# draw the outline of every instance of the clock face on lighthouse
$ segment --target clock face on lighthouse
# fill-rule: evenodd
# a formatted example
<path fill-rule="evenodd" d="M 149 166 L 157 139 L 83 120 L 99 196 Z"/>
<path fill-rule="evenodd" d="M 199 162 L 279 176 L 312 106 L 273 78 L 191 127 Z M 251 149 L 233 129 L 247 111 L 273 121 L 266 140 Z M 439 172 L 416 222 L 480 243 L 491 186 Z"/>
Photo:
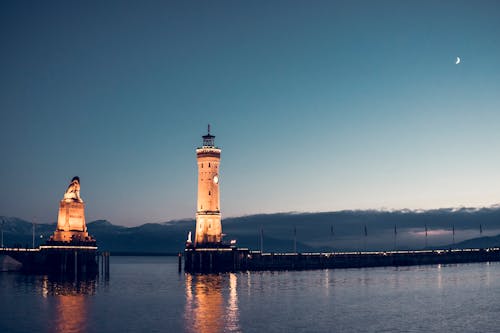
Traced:
<path fill-rule="evenodd" d="M 216 184 L 218 184 L 219 180 L 218 174 L 217 176 L 216 174 L 213 178 L 213 182 Z"/>

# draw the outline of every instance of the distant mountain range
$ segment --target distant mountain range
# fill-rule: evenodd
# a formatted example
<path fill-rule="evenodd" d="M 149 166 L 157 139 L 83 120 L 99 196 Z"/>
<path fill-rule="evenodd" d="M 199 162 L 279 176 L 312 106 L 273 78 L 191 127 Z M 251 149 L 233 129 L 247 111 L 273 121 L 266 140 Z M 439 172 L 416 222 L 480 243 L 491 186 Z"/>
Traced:
<path fill-rule="evenodd" d="M 314 213 L 285 213 L 250 215 L 223 219 L 223 229 L 226 240 L 237 239 L 239 247 L 260 248 L 261 232 L 263 236 L 264 251 L 288 252 L 293 250 L 295 237 L 297 251 L 368 250 L 416 249 L 426 248 L 454 247 L 459 248 L 500 246 L 500 206 L 478 209 L 474 208 L 444 209 L 421 211 L 404 210 L 390 211 L 367 210 Z M 160 223 L 149 223 L 134 227 L 117 226 L 104 219 L 87 223 L 89 233 L 96 238 L 100 249 L 120 253 L 175 253 L 182 251 L 189 231 L 194 231 L 195 223 L 194 218 Z M 32 223 L 18 218 L 10 217 L 0 217 L 4 232 L 4 245 L 9 246 L 32 246 Z M 56 223 L 51 224 L 35 224 L 36 245 L 43 243 L 55 231 Z M 425 235 L 427 226 L 427 241 Z"/>

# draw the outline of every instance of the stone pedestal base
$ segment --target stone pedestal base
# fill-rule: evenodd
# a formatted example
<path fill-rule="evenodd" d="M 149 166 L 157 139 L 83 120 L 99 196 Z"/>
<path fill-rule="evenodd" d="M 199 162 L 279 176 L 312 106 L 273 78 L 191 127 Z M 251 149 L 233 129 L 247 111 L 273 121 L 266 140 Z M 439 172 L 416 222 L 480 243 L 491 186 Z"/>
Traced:
<path fill-rule="evenodd" d="M 195 247 L 214 246 L 219 246 L 222 241 L 222 236 L 221 217 L 220 213 L 196 213 L 196 218 Z"/>
<path fill-rule="evenodd" d="M 68 202 L 63 199 L 60 204 L 57 228 L 52 238 L 53 241 L 61 242 L 84 241 L 91 240 L 88 234 L 85 222 L 84 210 L 85 206 L 83 202 L 73 201 Z"/>

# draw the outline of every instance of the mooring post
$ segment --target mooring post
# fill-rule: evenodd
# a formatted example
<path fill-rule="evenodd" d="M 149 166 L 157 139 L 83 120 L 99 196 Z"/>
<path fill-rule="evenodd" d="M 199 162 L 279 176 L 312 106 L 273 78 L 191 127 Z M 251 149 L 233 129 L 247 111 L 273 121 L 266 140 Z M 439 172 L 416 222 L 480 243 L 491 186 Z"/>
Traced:
<path fill-rule="evenodd" d="M 109 279 L 110 269 L 110 257 L 109 259 L 110 255 L 110 252 L 106 251 L 106 266 L 105 271 L 106 275 L 106 279 Z"/>
<path fill-rule="evenodd" d="M 235 250 L 234 249 L 232 253 L 233 257 L 233 271 L 236 271 L 237 265 L 236 263 L 237 257 Z"/>
<path fill-rule="evenodd" d="M 77 267 L 78 264 L 77 259 L 78 261 L 77 256 L 77 251 L 74 251 L 74 272 L 75 282 L 77 279 L 77 275 L 78 267 L 77 269 L 78 265 Z"/>
<path fill-rule="evenodd" d="M 181 273 L 182 269 L 182 255 L 179 251 L 178 256 L 178 272 Z"/>
<path fill-rule="evenodd" d="M 89 255 L 85 253 L 83 261 L 83 265 L 81 265 L 81 270 L 80 268 L 81 273 L 85 275 L 87 272 L 87 267 L 89 264 Z M 95 262 L 95 257 L 94 259 L 94 264 Z"/>
<path fill-rule="evenodd" d="M 194 264 L 195 256 L 194 251 L 191 251 L 191 272 L 195 271 L 194 270 Z"/>
<path fill-rule="evenodd" d="M 199 268 L 201 272 L 203 268 L 202 263 L 202 252 L 198 252 L 199 254 Z"/>

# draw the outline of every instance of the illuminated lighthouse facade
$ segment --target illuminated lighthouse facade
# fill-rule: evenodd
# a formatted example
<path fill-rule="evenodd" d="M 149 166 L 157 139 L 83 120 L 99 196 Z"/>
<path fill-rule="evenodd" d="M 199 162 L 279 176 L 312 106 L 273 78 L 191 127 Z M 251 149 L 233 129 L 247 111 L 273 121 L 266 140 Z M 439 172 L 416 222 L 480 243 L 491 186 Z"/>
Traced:
<path fill-rule="evenodd" d="M 196 149 L 198 169 L 198 190 L 197 205 L 196 222 L 195 241 L 194 243 L 195 247 L 212 247 L 220 245 L 222 241 L 222 232 L 220 206 L 219 187 L 219 170 L 221 149 L 215 146 L 215 136 L 210 134 L 210 126 L 209 124 L 207 134 L 203 136 L 203 146 Z"/>

